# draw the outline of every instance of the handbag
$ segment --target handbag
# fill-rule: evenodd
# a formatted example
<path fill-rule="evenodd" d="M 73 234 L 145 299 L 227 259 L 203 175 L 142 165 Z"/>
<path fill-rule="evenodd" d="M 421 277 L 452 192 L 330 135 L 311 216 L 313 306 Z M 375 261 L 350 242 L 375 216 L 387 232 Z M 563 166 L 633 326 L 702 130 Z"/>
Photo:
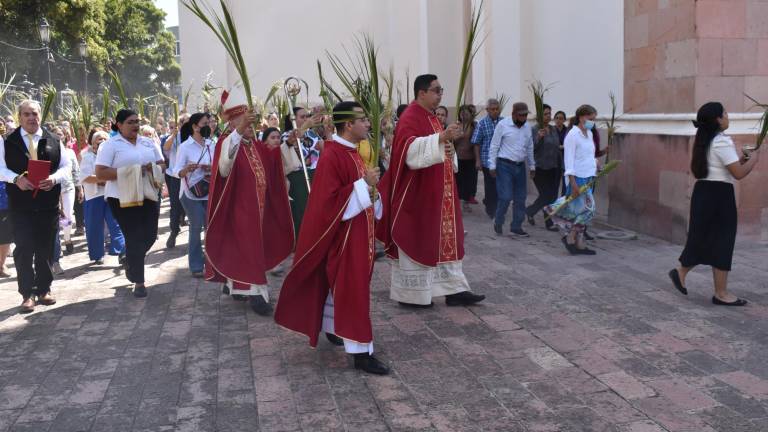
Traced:
<path fill-rule="evenodd" d="M 210 185 L 210 178 L 207 176 L 205 176 L 194 184 L 190 185 L 187 179 L 188 177 L 186 175 L 184 179 L 187 184 L 189 190 L 193 196 L 200 199 L 205 198 L 209 195 Z M 207 144 L 204 151 L 201 155 L 196 164 L 199 164 L 205 155 L 206 151 L 210 155 L 209 147 Z"/>

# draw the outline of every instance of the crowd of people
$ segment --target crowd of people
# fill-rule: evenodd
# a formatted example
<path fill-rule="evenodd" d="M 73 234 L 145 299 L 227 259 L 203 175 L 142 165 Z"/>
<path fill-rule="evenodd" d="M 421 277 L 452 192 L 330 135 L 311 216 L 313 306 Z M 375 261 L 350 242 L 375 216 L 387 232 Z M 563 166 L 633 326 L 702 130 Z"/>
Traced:
<path fill-rule="evenodd" d="M 588 104 L 580 106 L 568 122 L 566 114 L 543 105 L 543 123 L 531 124 L 527 104 L 515 102 L 507 118 L 498 99 L 488 99 L 482 119 L 474 105 L 459 106 L 457 122 L 449 121 L 449 110 L 440 104 L 444 93 L 437 76 L 426 74 L 414 79 L 414 101 L 397 108 L 395 118 L 382 120 L 382 142 L 371 143 L 371 123 L 359 103 L 342 101 L 331 109 L 295 107 L 282 126 L 275 112 L 261 116 L 246 107 L 243 95 L 229 95 L 219 115 L 206 112 L 184 113 L 176 120 L 157 119 L 154 126 L 129 108 L 120 109 L 108 124 L 88 130 L 82 149 L 68 123 L 40 125 L 40 103 L 27 99 L 18 106 L 18 128 L 10 117 L 0 122 L 0 246 L 0 276 L 9 276 L 4 264 L 12 241 L 22 313 L 32 312 L 37 304 L 55 304 L 50 288 L 54 275 L 63 273 L 58 257 L 73 252 L 72 237 L 85 232 L 89 259 L 98 267 L 107 254 L 116 256 L 138 299 L 148 295 L 144 272 L 146 255 L 157 239 L 161 201 L 167 196 L 170 206 L 168 249 L 173 249 L 182 226 L 188 226 L 187 260 L 190 276 L 220 283 L 222 291 L 264 317 L 273 314 L 266 274 L 286 274 L 273 315 L 278 324 L 306 335 L 315 347 L 321 334 L 353 356 L 355 367 L 373 374 L 386 374 L 389 368 L 374 356 L 369 285 L 375 260 L 387 256 L 391 259 L 390 298 L 406 309 L 431 308 L 435 297 L 444 297 L 447 306 L 470 306 L 486 298 L 473 292 L 462 268 L 465 233 L 462 217 L 477 204 L 478 172 L 483 172 L 483 205 L 496 233 L 503 236 L 507 211 L 512 204 L 511 235 L 525 238 L 524 221 L 534 227 L 540 214 L 547 230 L 558 231 L 569 254 L 595 255 L 585 242 L 596 207 L 591 182 L 598 174 L 598 158 L 604 154 L 595 125 L 596 109 Z M 732 179 L 746 177 L 758 157 L 740 158 L 724 133 L 728 116 L 720 105 L 701 107 L 692 169 L 699 181 L 694 190 L 691 232 L 679 266 L 669 274 L 678 290 L 685 294 L 685 274 L 698 263 L 715 267 L 715 304 L 740 305 L 747 303 L 727 292 L 726 284 L 735 235 L 735 206 L 724 210 L 716 203 L 733 201 Z M 538 191 L 537 199 L 526 207 L 529 177 Z"/>

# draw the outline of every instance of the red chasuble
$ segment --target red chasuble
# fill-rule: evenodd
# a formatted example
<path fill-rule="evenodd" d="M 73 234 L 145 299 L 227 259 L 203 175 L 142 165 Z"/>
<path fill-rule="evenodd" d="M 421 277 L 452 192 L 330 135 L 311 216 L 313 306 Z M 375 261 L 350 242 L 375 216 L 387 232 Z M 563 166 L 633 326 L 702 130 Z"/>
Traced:
<path fill-rule="evenodd" d="M 221 177 L 218 172 L 219 161 L 222 149 L 226 134 L 218 140 L 213 161 L 207 215 L 207 227 L 205 239 L 205 249 L 206 255 L 205 278 L 209 281 L 223 282 L 229 279 L 242 284 L 263 285 L 267 283 L 265 272 L 276 266 L 288 256 L 294 247 L 294 233 L 281 157 L 279 148 L 270 150 L 261 140 L 247 146 L 243 137 L 228 177 Z"/>
<path fill-rule="evenodd" d="M 372 342 L 372 331 L 370 317 L 370 285 L 374 256 L 374 212 L 371 206 L 348 221 L 341 221 L 354 188 L 353 183 L 364 176 L 364 164 L 356 149 L 348 147 L 334 141 L 327 141 L 315 172 L 303 222 L 301 226 L 293 266 L 284 281 L 275 312 L 275 321 L 280 325 L 309 336 L 311 346 L 315 347 L 322 327 L 323 311 L 328 292 L 332 292 L 334 303 L 334 324 L 336 336 L 361 343 Z"/>
<path fill-rule="evenodd" d="M 384 243 L 387 253 L 391 258 L 398 259 L 400 249 L 413 260 L 424 266 L 433 267 L 440 263 L 463 260 L 464 253 L 463 224 L 452 161 L 447 158 L 444 163 L 417 170 L 410 169 L 406 163 L 408 149 L 414 139 L 440 133 L 443 129 L 437 117 L 414 101 L 406 109 L 398 122 L 394 135 L 390 167 L 383 177 L 379 185 L 384 207 L 384 216 L 377 226 L 377 238 Z"/>

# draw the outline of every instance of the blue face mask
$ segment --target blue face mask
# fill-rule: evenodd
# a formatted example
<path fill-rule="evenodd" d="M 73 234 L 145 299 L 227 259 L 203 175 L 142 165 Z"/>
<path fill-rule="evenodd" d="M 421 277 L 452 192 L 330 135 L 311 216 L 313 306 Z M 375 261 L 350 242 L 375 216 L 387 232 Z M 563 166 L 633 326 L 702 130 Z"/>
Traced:
<path fill-rule="evenodd" d="M 590 130 L 592 130 L 593 129 L 595 125 L 594 121 L 590 120 L 585 120 L 584 125 L 585 129 Z"/>

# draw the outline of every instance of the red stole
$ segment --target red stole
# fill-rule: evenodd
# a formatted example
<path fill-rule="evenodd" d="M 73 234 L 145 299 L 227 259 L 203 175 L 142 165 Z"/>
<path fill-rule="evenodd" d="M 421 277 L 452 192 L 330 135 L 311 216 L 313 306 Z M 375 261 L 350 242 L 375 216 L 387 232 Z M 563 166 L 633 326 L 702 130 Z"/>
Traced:
<path fill-rule="evenodd" d="M 218 167 L 221 153 L 224 141 L 228 134 L 224 134 L 218 141 L 213 158 L 210 193 L 208 202 L 205 244 L 206 259 L 205 280 L 223 282 L 227 279 L 243 284 L 263 285 L 267 283 L 265 272 L 281 263 L 290 253 L 294 245 L 294 233 L 281 157 L 279 149 L 268 149 L 263 142 L 257 141 L 249 145 L 243 138 L 236 154 L 230 174 L 226 177 L 219 176 Z"/>
<path fill-rule="evenodd" d="M 370 319 L 370 282 L 373 268 L 374 250 L 374 213 L 371 207 L 347 221 L 341 221 L 354 188 L 353 183 L 364 176 L 364 164 L 356 149 L 348 147 L 334 141 L 327 141 L 315 172 L 303 222 L 301 226 L 292 268 L 285 278 L 275 312 L 275 320 L 279 325 L 309 336 L 311 346 L 316 346 L 322 326 L 323 310 L 329 290 L 333 293 L 334 305 L 334 325 L 336 334 L 340 337 L 365 344 L 372 340 L 372 331 Z"/>
<path fill-rule="evenodd" d="M 399 248 L 412 259 L 425 266 L 434 267 L 439 263 L 458 261 L 464 257 L 464 231 L 452 161 L 448 159 L 441 163 L 423 169 L 411 170 L 406 164 L 408 148 L 415 139 L 441 132 L 443 128 L 437 117 L 414 101 L 406 109 L 398 122 L 394 136 L 390 166 L 379 185 L 384 207 L 384 216 L 377 227 L 377 238 L 384 243 L 387 254 L 397 260 Z"/>

